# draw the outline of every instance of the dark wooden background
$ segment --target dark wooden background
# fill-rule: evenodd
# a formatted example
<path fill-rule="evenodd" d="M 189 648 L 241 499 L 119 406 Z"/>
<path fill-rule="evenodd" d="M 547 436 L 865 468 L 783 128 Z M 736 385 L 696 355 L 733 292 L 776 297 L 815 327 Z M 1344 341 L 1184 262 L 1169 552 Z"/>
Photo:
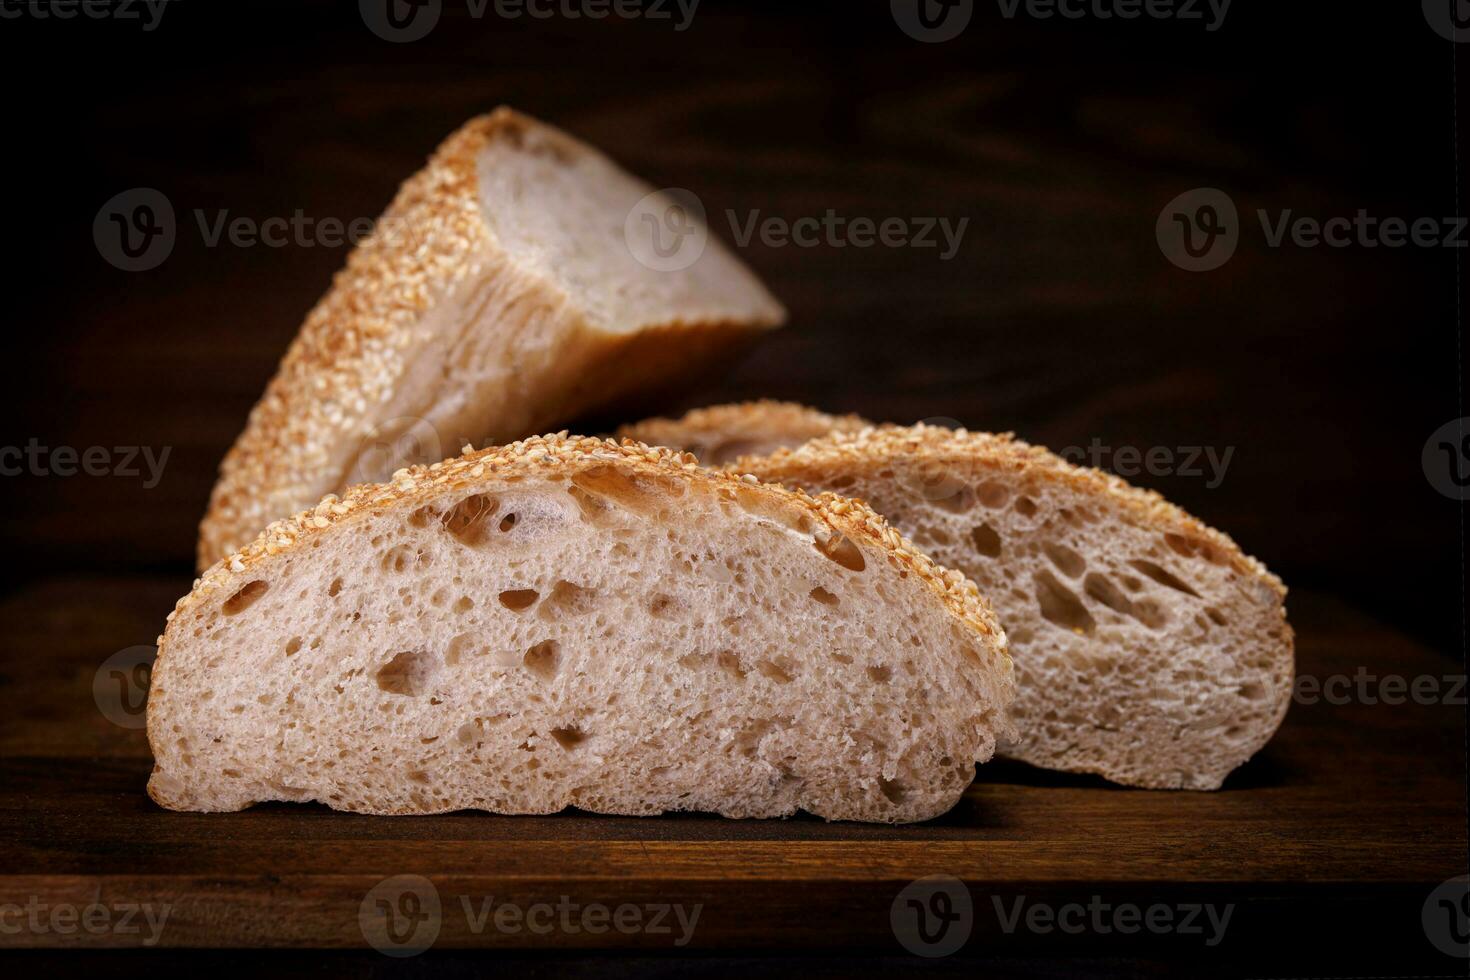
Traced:
<path fill-rule="evenodd" d="M 1171 266 L 1155 244 L 1154 221 L 1167 200 L 1198 185 L 1226 189 L 1242 212 L 1441 217 L 1455 213 L 1451 45 L 1429 31 L 1416 3 L 1363 11 L 1237 1 L 1218 32 L 1179 22 L 1005 19 L 987 2 L 958 40 L 920 45 L 898 31 L 885 2 L 765 3 L 704 0 L 686 32 L 660 21 L 472 20 L 456 0 L 426 40 L 395 46 L 370 35 L 351 3 L 174 3 L 154 32 L 110 22 L 0 21 L 7 132 L 6 313 L 11 364 L 4 387 L 4 444 L 172 446 L 164 480 L 152 490 L 129 478 L 3 478 L 0 533 L 23 561 L 5 562 L 8 580 L 55 573 L 185 569 L 216 466 L 302 319 L 344 257 L 345 248 L 206 247 L 187 212 L 226 209 L 234 216 L 374 217 L 441 138 L 471 115 L 507 102 L 586 137 L 656 184 L 698 192 L 728 241 L 725 208 L 792 218 L 824 214 L 970 218 L 960 253 L 948 263 L 920 249 L 746 248 L 743 254 L 792 310 L 791 324 L 706 394 L 712 400 L 768 394 L 899 421 L 944 416 L 1053 445 L 1236 447 L 1222 485 L 1187 476 L 1139 477 L 1233 535 L 1294 585 L 1328 588 L 1448 651 L 1459 647 L 1459 507 L 1430 488 L 1419 452 L 1433 429 L 1458 416 L 1456 266 L 1464 250 L 1267 247 L 1254 223 L 1224 268 L 1196 274 Z M 92 243 L 91 220 L 109 196 L 137 185 L 162 189 L 181 217 L 178 246 L 157 270 L 126 274 L 104 263 Z"/>
<path fill-rule="evenodd" d="M 0 19 L 6 153 L 3 313 L 10 361 L 0 390 L 0 444 L 171 448 L 162 482 L 146 489 L 140 477 L 0 477 L 3 691 L 31 706 L 6 725 L 2 744 L 18 759 L 5 809 L 23 818 L 28 806 L 72 829 L 60 870 L 132 867 L 75 813 L 98 808 L 142 836 L 156 815 L 136 792 L 147 750 L 113 733 L 69 742 L 64 719 L 83 716 L 91 663 L 132 644 L 152 643 L 173 596 L 188 590 L 196 526 L 218 462 L 346 248 L 204 246 L 193 210 L 254 218 L 373 218 L 434 145 L 469 116 L 507 102 L 601 146 L 655 185 L 695 190 L 729 241 L 726 208 L 795 220 L 832 210 L 846 216 L 970 219 L 958 256 L 941 262 L 932 249 L 768 248 L 757 241 L 741 252 L 790 308 L 792 322 L 737 366 L 699 401 L 764 395 L 880 419 L 952 418 L 976 428 L 1010 429 L 1041 444 L 1234 448 L 1218 488 L 1189 475 L 1137 477 L 1236 537 L 1311 601 L 1313 663 L 1429 670 L 1463 656 L 1462 507 L 1431 488 L 1421 466 L 1421 448 L 1434 428 L 1461 415 L 1457 266 L 1464 249 L 1266 246 L 1253 215 L 1445 217 L 1457 212 L 1453 57 L 1459 48 L 1428 30 L 1417 2 L 1355 6 L 1235 1 L 1223 24 L 1005 19 L 992 2 L 958 40 L 919 45 L 896 28 L 887 2 L 704 2 L 682 33 L 666 22 L 472 19 L 458 0 L 445 0 L 445 19 L 422 41 L 395 46 L 372 36 L 352 3 L 173 0 L 159 25 Z M 1432 826 L 1403 817 L 1395 848 L 1436 841 L 1404 880 L 1429 880 L 1462 813 L 1457 731 L 1439 715 L 1433 725 L 1404 724 L 1383 750 L 1384 771 L 1429 744 L 1438 771 L 1431 800 L 1406 775 L 1400 793 L 1434 809 Z M 1177 269 L 1155 241 L 1155 218 L 1168 200 L 1196 186 L 1230 193 L 1247 224 L 1235 256 L 1205 274 Z M 102 261 L 91 222 L 106 199 L 140 185 L 168 195 L 179 217 L 178 243 L 162 266 L 127 274 Z M 1236 788 L 1266 793 L 1253 819 L 1269 821 L 1280 759 L 1308 759 L 1302 734 Z M 51 700 L 27 664 L 64 648 L 70 665 L 52 677 L 83 705 Z M 99 754 L 132 760 L 105 775 L 93 798 L 56 790 L 96 778 L 85 760 Z M 1335 833 L 1349 834 L 1352 796 L 1373 793 L 1339 772 Z M 1307 802 L 1292 832 L 1309 835 L 1318 817 Z M 1111 794 L 1144 809 L 1165 798 Z M 164 849 L 139 866 L 172 870 Z M 49 861 L 38 843 L 13 853 Z"/>

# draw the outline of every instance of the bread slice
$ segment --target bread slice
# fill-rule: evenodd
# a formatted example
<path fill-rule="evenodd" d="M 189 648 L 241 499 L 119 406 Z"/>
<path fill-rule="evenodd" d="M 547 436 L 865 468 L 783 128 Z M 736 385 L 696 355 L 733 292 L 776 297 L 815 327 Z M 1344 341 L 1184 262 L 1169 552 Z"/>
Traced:
<path fill-rule="evenodd" d="M 910 428 L 887 426 L 854 435 L 836 435 L 763 458 L 745 458 L 730 464 L 733 471 L 811 491 L 830 490 L 863 499 L 939 562 L 971 577 L 993 604 L 1010 641 L 1019 689 L 1013 713 L 1021 738 L 1000 746 L 999 753 L 1049 768 L 1097 773 L 1119 783 L 1145 787 L 1211 789 L 1270 740 L 1288 708 L 1293 680 L 1293 635 L 1285 616 L 1283 583 L 1223 535 L 1151 493 L 1008 437 L 919 425 Z"/>
<path fill-rule="evenodd" d="M 634 257 L 640 217 L 664 218 L 675 202 L 620 169 L 597 151 L 548 126 L 504 108 L 469 122 L 443 143 L 424 169 L 409 179 L 309 316 L 223 465 L 199 534 L 200 569 L 252 540 L 269 521 L 289 515 L 352 483 L 381 481 L 403 464 L 438 462 L 466 442 L 498 443 L 550 429 L 581 414 L 690 376 L 730 356 L 731 349 L 784 320 L 784 309 L 731 253 L 711 237 L 699 253 L 693 213 L 679 219 L 677 229 L 695 235 L 672 269 Z"/>
<path fill-rule="evenodd" d="M 735 816 L 782 816 L 801 809 L 829 818 L 902 823 L 930 818 L 951 808 L 1002 734 L 1014 684 L 1002 634 L 973 584 L 917 552 L 862 504 L 833 496 L 812 497 L 701 468 L 689 454 L 585 438 L 542 437 L 398 473 L 390 484 L 359 487 L 270 528 L 244 552 L 213 567 L 171 613 L 154 669 L 146 719 L 155 762 L 148 792 L 167 808 L 225 812 L 268 800 L 320 801 L 338 809 L 381 814 L 423 814 L 470 808 L 506 813 L 549 813 L 570 806 L 617 815 L 700 809 Z"/>
<path fill-rule="evenodd" d="M 781 448 L 793 448 L 809 440 L 834 432 L 856 432 L 873 424 L 857 415 L 834 416 L 800 404 L 770 400 L 760 400 L 694 409 L 678 419 L 654 418 L 621 427 L 615 435 L 648 444 L 683 450 L 693 454 L 707 465 L 719 465 L 744 455 L 765 455 Z"/>

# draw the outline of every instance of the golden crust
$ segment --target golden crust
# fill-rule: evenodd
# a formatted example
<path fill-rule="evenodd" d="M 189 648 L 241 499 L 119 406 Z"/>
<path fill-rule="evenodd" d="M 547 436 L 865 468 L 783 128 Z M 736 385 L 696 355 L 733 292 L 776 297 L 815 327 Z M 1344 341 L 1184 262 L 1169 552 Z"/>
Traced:
<path fill-rule="evenodd" d="M 181 598 L 167 618 L 171 624 L 219 590 L 235 591 L 249 581 L 249 576 L 277 556 L 306 548 L 319 535 L 362 514 L 415 509 L 427 498 L 446 491 L 473 490 L 512 477 L 573 473 L 582 468 L 613 463 L 633 474 L 673 476 L 729 494 L 758 488 L 780 504 L 806 512 L 819 525 L 888 552 L 890 559 L 928 585 L 955 616 L 984 637 L 1001 653 L 1006 654 L 1004 636 L 991 609 L 974 584 L 958 572 L 938 566 L 863 503 L 829 493 L 816 496 L 757 481 L 754 477 L 705 468 L 690 454 L 625 440 L 619 442 L 559 433 L 476 451 L 437 464 L 401 469 L 389 483 L 357 485 L 339 497 L 329 494 L 314 508 L 273 523 L 243 550 L 214 564 L 196 581 L 190 594 Z M 159 636 L 159 657 L 165 656 L 169 636 Z"/>
<path fill-rule="evenodd" d="M 1003 470 L 1017 472 L 1085 494 L 1094 494 L 1109 499 L 1125 516 L 1140 525 L 1206 542 L 1236 569 L 1259 579 L 1284 600 L 1287 591 L 1282 581 L 1257 560 L 1244 553 L 1231 538 L 1201 522 L 1153 491 L 1133 486 L 1115 475 L 1070 463 L 1045 448 L 1018 440 L 1010 433 L 992 434 L 920 424 L 912 426 L 885 425 L 815 439 L 795 449 L 781 449 L 767 456 L 738 458 L 724 468 L 731 472 L 753 474 L 764 480 L 800 486 L 803 481 L 818 483 L 844 473 L 880 470 L 898 456 L 934 466 L 938 472 L 962 475 L 977 483 L 986 471 Z"/>
<path fill-rule="evenodd" d="M 684 447 L 712 435 L 725 438 L 776 437 L 785 436 L 804 440 L 836 432 L 855 432 L 872 425 L 868 420 L 853 414 L 835 416 L 798 403 L 764 399 L 696 408 L 677 418 L 652 418 L 618 428 L 617 438 L 629 438 L 651 445 Z"/>
<path fill-rule="evenodd" d="M 425 318 L 442 302 L 484 279 L 504 284 L 515 276 L 515 263 L 494 240 L 481 211 L 478 166 L 483 149 L 493 141 L 533 141 L 569 159 L 597 152 L 558 130 L 503 107 L 466 123 L 439 146 L 424 168 L 408 179 L 377 223 L 373 234 L 353 251 L 326 294 L 311 311 L 237 440 L 225 457 L 198 535 L 197 567 L 201 570 L 249 540 L 270 520 L 292 512 L 347 482 L 351 458 L 343 459 L 343 447 L 361 446 L 383 409 L 397 398 L 423 344 Z M 603 331 L 589 324 L 556 281 L 540 277 L 517 283 L 520 316 L 540 318 L 538 327 L 556 339 L 557 372 L 576 383 L 538 386 L 525 414 L 480 431 L 443 435 L 503 441 L 556 425 L 607 399 L 685 374 L 762 329 L 779 325 L 785 313 L 769 296 L 770 309 L 731 320 L 680 321 L 635 332 Z"/>
<path fill-rule="evenodd" d="M 330 446 L 350 435 L 372 407 L 385 399 L 401 375 L 415 324 L 456 278 L 471 271 L 473 257 L 490 247 L 489 237 L 478 211 L 476 154 L 498 129 L 525 124 L 513 111 L 504 108 L 471 120 L 443 142 L 424 168 L 408 179 L 377 223 L 374 233 L 355 248 L 327 293 L 310 312 L 243 431 L 222 462 L 209 507 L 200 528 L 199 561 L 201 568 L 224 552 L 242 529 L 263 527 L 280 502 L 298 500 L 329 462 Z"/>

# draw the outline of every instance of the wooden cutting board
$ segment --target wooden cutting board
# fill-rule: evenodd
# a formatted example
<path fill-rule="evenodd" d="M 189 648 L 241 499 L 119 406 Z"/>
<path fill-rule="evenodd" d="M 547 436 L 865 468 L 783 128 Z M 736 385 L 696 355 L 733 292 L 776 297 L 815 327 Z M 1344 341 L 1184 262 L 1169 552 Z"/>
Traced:
<path fill-rule="evenodd" d="M 136 698 L 124 708 L 129 672 L 98 669 L 120 650 L 151 643 L 185 581 L 151 579 L 53 580 L 0 601 L 0 946 L 258 946 L 413 949 L 474 947 L 672 948 L 849 947 L 905 955 L 897 928 L 922 945 L 945 929 L 967 931 L 960 952 L 1162 950 L 1213 957 L 1258 956 L 1278 941 L 1310 960 L 1315 943 L 1338 959 L 1357 948 L 1402 950 L 1404 962 L 1464 970 L 1433 947 L 1435 886 L 1467 870 L 1463 668 L 1325 595 L 1294 591 L 1289 608 L 1299 636 L 1298 673 L 1329 683 L 1327 695 L 1299 697 L 1276 740 L 1216 793 L 1127 791 L 1088 776 L 1048 773 L 1004 761 L 985 765 L 957 809 L 939 820 L 911 828 L 832 824 L 809 818 L 760 822 L 691 815 L 636 820 L 571 812 L 544 818 L 474 814 L 389 818 L 341 814 L 316 805 L 267 805 L 236 814 L 183 814 L 159 810 L 143 792 L 151 761 Z M 1437 687 L 1436 703 L 1403 703 L 1390 676 Z M 1131 906 L 1144 916 L 1157 905 L 1172 917 L 1127 932 Z M 1231 916 L 1217 938 L 1204 909 Z M 962 881 L 909 888 L 911 882 L 934 874 Z M 920 908 L 928 915 L 927 941 L 912 938 Z"/>

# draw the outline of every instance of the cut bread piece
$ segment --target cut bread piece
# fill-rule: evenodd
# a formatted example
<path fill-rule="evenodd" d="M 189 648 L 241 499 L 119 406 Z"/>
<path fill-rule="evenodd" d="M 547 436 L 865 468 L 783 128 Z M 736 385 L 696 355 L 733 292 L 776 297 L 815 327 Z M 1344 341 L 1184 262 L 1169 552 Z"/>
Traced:
<path fill-rule="evenodd" d="M 621 815 L 689 809 L 763 818 L 806 810 L 826 818 L 905 823 L 949 810 L 1003 735 L 1014 684 L 1002 633 L 971 582 L 932 563 L 860 503 L 834 496 L 812 497 L 701 468 L 690 454 L 601 440 L 539 437 L 397 474 L 390 484 L 359 487 L 270 528 L 243 553 L 212 567 L 170 616 L 152 676 L 147 719 L 155 765 L 148 792 L 168 808 L 225 812 L 268 800 L 320 801 L 338 809 L 382 814 L 423 814 L 469 808 L 506 813 L 550 813 L 568 806 Z"/>
<path fill-rule="evenodd" d="M 1021 738 L 1000 746 L 999 753 L 1052 769 L 1097 773 L 1120 783 L 1145 787 L 1211 789 L 1270 740 L 1288 708 L 1293 680 L 1293 635 L 1285 616 L 1283 583 L 1226 537 L 1151 493 L 1104 473 L 1071 465 L 1048 451 L 1008 437 L 922 426 L 877 429 L 816 440 L 796 450 L 733 462 L 730 470 L 810 491 L 829 490 L 863 499 L 940 563 L 970 576 L 992 603 L 1007 633 L 1017 672 L 1018 692 L 1013 714 Z"/>
<path fill-rule="evenodd" d="M 793 448 L 809 440 L 834 432 L 855 432 L 871 426 L 871 422 L 856 415 L 834 416 L 800 404 L 770 399 L 697 408 L 676 419 L 654 418 L 621 427 L 615 435 L 651 445 L 662 446 L 690 452 L 707 465 L 719 465 L 744 455 L 765 455 L 782 448 Z"/>
<path fill-rule="evenodd" d="M 422 171 L 410 178 L 309 316 L 223 465 L 199 534 L 200 570 L 253 539 L 273 519 L 283 518 L 352 483 L 380 481 L 404 464 L 438 462 L 466 442 L 500 443 L 546 430 L 607 404 L 640 399 L 730 357 L 733 348 L 784 320 L 784 310 L 752 274 L 689 213 L 676 214 L 677 203 L 564 133 L 506 109 L 470 121 L 445 141 Z M 670 268 L 642 253 L 637 235 L 650 233 L 639 218 L 674 217 L 688 247 Z"/>

